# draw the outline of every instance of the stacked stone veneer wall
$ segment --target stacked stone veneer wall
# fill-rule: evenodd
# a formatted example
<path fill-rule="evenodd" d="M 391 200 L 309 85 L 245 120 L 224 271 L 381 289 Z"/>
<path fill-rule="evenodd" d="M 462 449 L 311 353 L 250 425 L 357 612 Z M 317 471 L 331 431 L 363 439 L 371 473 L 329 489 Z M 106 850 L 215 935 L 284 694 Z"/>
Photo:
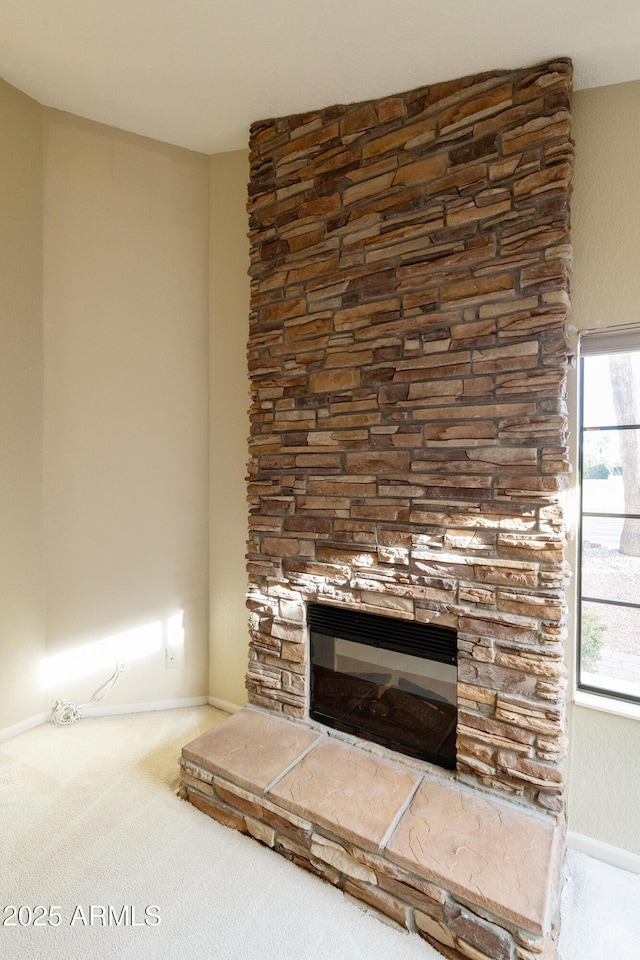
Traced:
<path fill-rule="evenodd" d="M 532 69 L 485 74 L 364 103 L 254 124 L 251 131 L 250 221 L 252 296 L 249 353 L 252 394 L 249 480 L 250 526 L 248 554 L 251 651 L 247 683 L 251 702 L 299 718 L 307 715 L 307 642 L 303 604 L 310 599 L 359 606 L 371 611 L 454 626 L 459 634 L 458 774 L 553 811 L 562 810 L 565 677 L 564 538 L 560 498 L 568 472 L 564 392 L 569 349 L 564 330 L 568 307 L 569 193 L 573 162 L 569 107 L 571 64 L 563 60 Z"/>

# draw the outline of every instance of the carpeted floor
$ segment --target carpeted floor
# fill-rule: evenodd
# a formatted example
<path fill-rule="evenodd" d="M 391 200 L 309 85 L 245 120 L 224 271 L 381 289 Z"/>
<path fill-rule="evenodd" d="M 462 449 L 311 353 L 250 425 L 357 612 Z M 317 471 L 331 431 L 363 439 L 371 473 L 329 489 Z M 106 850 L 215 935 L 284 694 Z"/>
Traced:
<path fill-rule="evenodd" d="M 192 709 L 90 719 L 66 728 L 48 724 L 0 744 L 0 796 L 2 820 L 0 839 L 0 957 L 10 960 L 135 960 L 191 958 L 221 960 L 434 960 L 440 957 L 425 942 L 380 922 L 347 897 L 253 841 L 215 823 L 176 797 L 180 747 L 226 716 L 210 707 Z M 562 960 L 636 960 L 640 955 L 640 878 L 573 853 L 563 909 Z M 17 916 L 10 908 L 24 907 Z"/>

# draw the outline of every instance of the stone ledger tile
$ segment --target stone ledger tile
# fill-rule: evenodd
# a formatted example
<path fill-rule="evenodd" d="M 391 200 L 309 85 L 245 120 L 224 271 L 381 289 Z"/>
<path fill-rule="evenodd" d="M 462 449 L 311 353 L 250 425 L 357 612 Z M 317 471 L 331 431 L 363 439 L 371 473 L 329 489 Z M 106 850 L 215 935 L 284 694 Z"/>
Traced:
<path fill-rule="evenodd" d="M 418 775 L 345 744 L 327 740 L 319 745 L 288 773 L 268 794 L 271 798 L 285 808 L 316 823 L 348 841 L 356 843 L 369 850 L 377 850 L 398 813 L 420 780 Z"/>
<path fill-rule="evenodd" d="M 556 851 L 554 823 L 491 798 L 476 796 L 458 785 L 423 781 L 386 847 L 387 859 L 428 879 L 449 887 L 453 893 L 537 934 L 545 932 L 545 922 Z"/>
<path fill-rule="evenodd" d="M 248 789 L 260 794 L 306 750 L 322 737 L 288 721 L 246 707 L 222 723 L 194 740 L 183 748 L 182 755 L 187 759 Z"/>

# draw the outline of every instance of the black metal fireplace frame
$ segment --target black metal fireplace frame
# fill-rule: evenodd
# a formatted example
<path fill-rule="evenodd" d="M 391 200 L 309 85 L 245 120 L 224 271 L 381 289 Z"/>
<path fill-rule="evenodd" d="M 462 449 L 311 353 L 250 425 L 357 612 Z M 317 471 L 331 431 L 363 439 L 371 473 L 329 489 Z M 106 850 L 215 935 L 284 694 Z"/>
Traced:
<path fill-rule="evenodd" d="M 342 639 L 376 648 L 380 648 L 453 666 L 457 666 L 457 632 L 451 628 L 438 625 L 373 614 L 350 608 L 337 607 L 320 603 L 308 603 L 307 608 L 307 622 L 312 640 L 314 632 L 337 639 Z M 311 656 L 309 717 L 327 726 L 385 745 L 385 739 L 370 735 L 365 724 L 359 727 L 314 707 L 315 678 L 314 667 Z M 455 769 L 455 751 L 446 755 L 441 751 L 433 751 L 424 747 L 418 750 L 404 748 L 390 739 L 388 745 L 398 752 L 425 760 L 447 769 Z"/>

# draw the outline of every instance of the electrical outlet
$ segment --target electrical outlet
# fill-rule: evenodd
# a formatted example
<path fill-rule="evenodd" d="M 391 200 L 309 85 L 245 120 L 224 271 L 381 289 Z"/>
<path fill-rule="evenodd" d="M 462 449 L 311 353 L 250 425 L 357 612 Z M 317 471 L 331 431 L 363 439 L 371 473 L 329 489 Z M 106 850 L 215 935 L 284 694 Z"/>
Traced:
<path fill-rule="evenodd" d="M 178 668 L 182 666 L 183 660 L 183 651 L 181 648 L 174 647 L 165 649 L 165 665 L 167 669 Z"/>
<path fill-rule="evenodd" d="M 124 672 L 128 670 L 128 663 L 124 658 L 119 658 L 117 662 L 117 670 L 119 674 Z"/>

